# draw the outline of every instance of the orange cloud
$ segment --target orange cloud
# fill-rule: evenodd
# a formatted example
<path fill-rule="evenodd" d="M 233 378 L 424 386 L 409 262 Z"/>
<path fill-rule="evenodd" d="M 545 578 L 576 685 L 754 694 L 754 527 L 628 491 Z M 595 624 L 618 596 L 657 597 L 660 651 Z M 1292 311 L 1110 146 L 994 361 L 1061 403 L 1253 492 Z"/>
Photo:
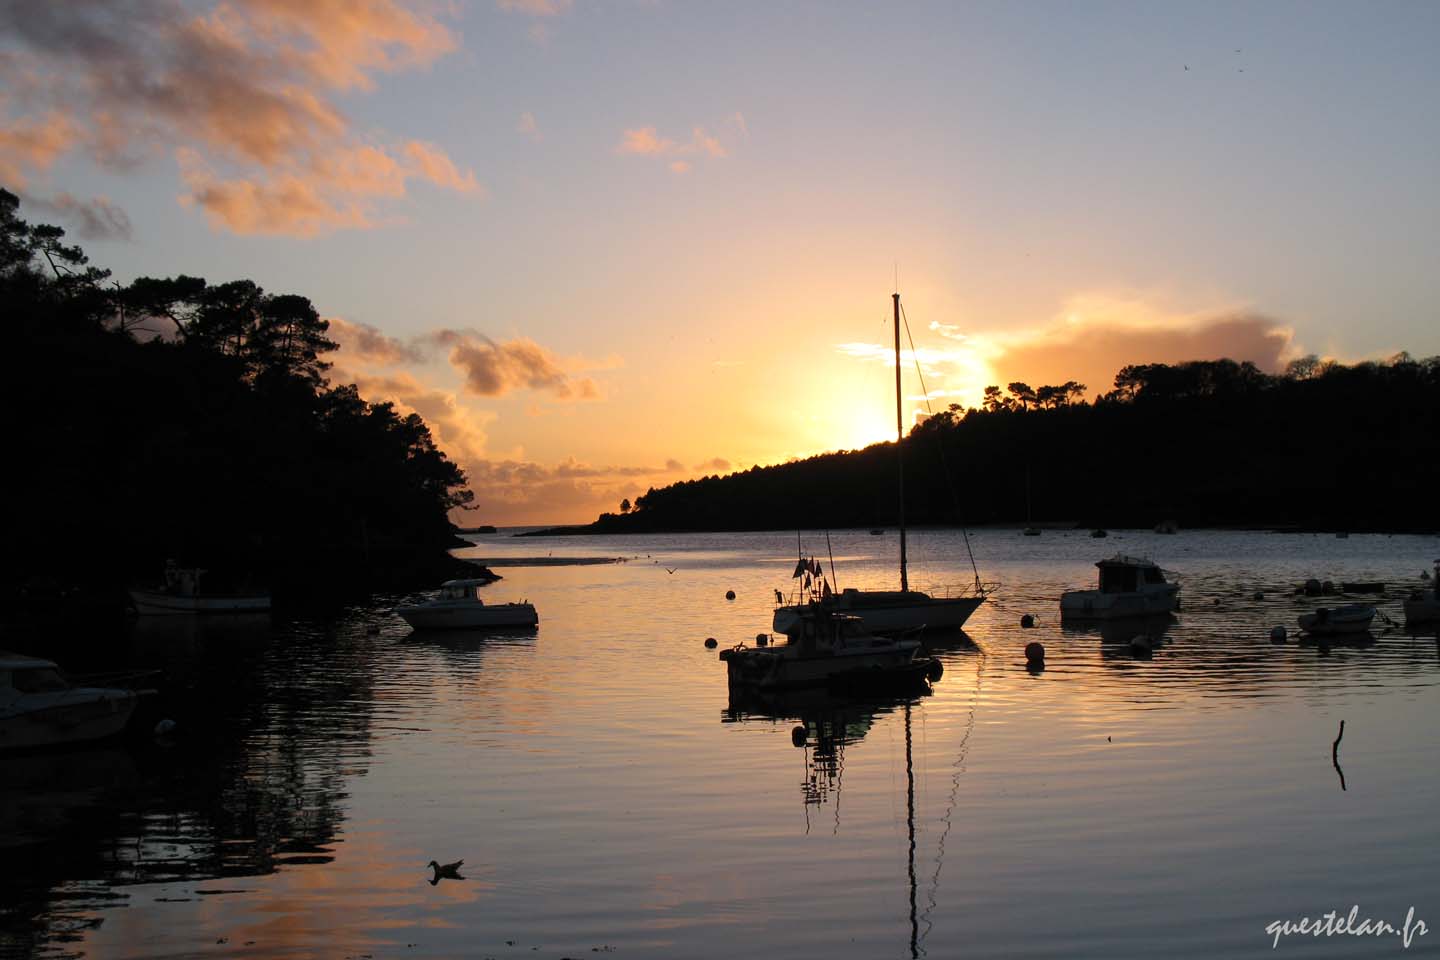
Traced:
<path fill-rule="evenodd" d="M 957 325 L 932 322 L 928 329 L 939 335 L 940 344 L 902 351 L 902 366 L 907 376 L 918 362 L 925 377 L 928 397 L 979 406 L 984 385 L 1023 381 L 1035 386 L 1074 380 L 1086 385 L 1091 396 L 1110 390 L 1119 368 L 1131 364 L 1227 358 L 1255 363 L 1262 371 L 1279 372 L 1290 357 L 1299 353 L 1291 328 L 1275 319 L 1246 309 L 1221 309 L 1179 314 L 1168 312 L 1143 301 L 1121 296 L 1090 294 L 1072 297 L 1052 322 L 1027 329 L 984 334 L 965 334 Z M 875 343 L 838 344 L 837 349 L 848 356 L 893 365 L 893 346 Z"/>
<path fill-rule="evenodd" d="M 673 172 L 684 173 L 691 169 L 692 163 L 686 157 L 699 157 L 724 158 L 730 156 L 730 149 L 715 135 L 702 126 L 694 125 L 689 140 L 683 142 L 661 135 L 653 125 L 624 130 L 613 151 L 619 155 L 665 157 L 676 158 L 667 164 Z M 749 138 L 743 115 L 737 112 L 723 124 L 734 136 L 743 139 Z"/>
<path fill-rule="evenodd" d="M 337 317 L 326 318 L 329 325 L 327 334 L 337 343 L 342 360 L 356 359 L 364 363 L 386 366 L 406 362 L 418 362 L 424 359 L 422 353 L 417 347 L 386 335 L 372 325 L 350 321 Z"/>
<path fill-rule="evenodd" d="M 118 0 L 0 7 L 0 25 L 19 45 L 21 54 L 0 60 L 0 81 L 14 87 L 30 115 L 10 124 L 0 140 L 0 174 L 45 170 L 59 154 L 84 146 L 101 165 L 120 169 L 172 147 L 179 159 L 185 202 L 203 209 L 213 226 L 238 232 L 310 235 L 321 231 L 374 225 L 376 198 L 401 198 L 411 178 L 463 192 L 479 191 L 473 172 L 460 170 L 439 146 L 414 140 L 397 145 L 355 135 L 329 93 L 374 87 L 374 73 L 423 67 L 456 47 L 455 36 L 431 14 L 394 0 L 314 0 L 300 5 L 283 0 L 228 0 L 199 15 L 174 0 L 138 5 Z"/>
<path fill-rule="evenodd" d="M 16 188 L 22 187 L 27 183 L 26 170 L 46 170 L 79 139 L 79 132 L 70 120 L 58 112 L 53 111 L 40 119 L 5 120 L 5 127 L 0 128 L 0 181 Z"/>
<path fill-rule="evenodd" d="M 452 365 L 464 373 L 467 391 L 482 396 L 498 396 L 518 388 L 547 391 L 558 399 L 598 399 L 599 389 L 591 378 L 574 378 L 565 367 L 579 364 L 562 364 L 551 352 L 528 338 L 521 338 L 499 343 L 478 334 L 455 331 L 442 331 L 435 335 L 437 341 L 451 347 L 449 358 Z"/>

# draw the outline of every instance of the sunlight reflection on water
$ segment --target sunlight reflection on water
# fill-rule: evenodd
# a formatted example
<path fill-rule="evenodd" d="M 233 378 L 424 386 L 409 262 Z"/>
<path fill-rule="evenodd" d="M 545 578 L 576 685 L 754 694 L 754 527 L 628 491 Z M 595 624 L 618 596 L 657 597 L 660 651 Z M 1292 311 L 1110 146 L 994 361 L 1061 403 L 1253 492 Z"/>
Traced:
<path fill-rule="evenodd" d="M 237 627 L 139 623 L 129 643 L 133 662 L 167 665 L 185 738 L 171 747 L 92 747 L 82 765 L 97 781 L 68 784 L 40 758 L 29 758 L 28 788 L 3 788 L 5 849 L 46 863 L 29 882 L 13 880 L 5 945 L 108 957 L 192 956 L 224 948 L 235 955 L 577 956 L 607 949 L 627 957 L 881 957 L 979 955 L 1151 957 L 1156 953 L 1270 953 L 1266 922 L 1360 903 L 1372 915 L 1402 919 L 1408 906 L 1440 925 L 1440 884 L 1434 872 L 1440 654 L 1435 637 L 1377 630 L 1370 646 L 1297 644 L 1295 616 L 1326 601 L 1293 595 L 1304 578 L 1387 581 L 1379 609 L 1400 621 L 1399 602 L 1440 550 L 1435 538 L 1188 532 L 1172 537 L 1120 530 L 1101 543 L 1083 533 L 983 531 L 973 536 L 982 574 L 1002 588 L 966 625 L 970 641 L 937 649 L 946 671 L 930 695 L 854 704 L 820 696 L 733 702 L 707 635 L 728 646 L 768 629 L 774 588 L 787 589 L 794 534 L 482 540 L 470 556 L 627 556 L 626 564 L 505 568 L 486 598 L 533 600 L 541 626 L 495 634 L 412 634 L 383 601 L 329 620 Z M 1059 592 L 1094 584 L 1094 560 L 1119 552 L 1149 555 L 1181 576 L 1184 606 L 1173 620 L 1144 628 L 1160 639 L 1150 659 L 1136 659 L 1124 631 L 1076 630 L 1058 623 Z M 841 584 L 891 585 L 896 536 L 844 530 L 831 535 Z M 921 530 L 912 537 L 915 582 L 964 582 L 972 575 L 958 534 Z M 1342 938 L 1291 945 L 1309 956 L 1390 955 L 1398 945 Z M 427 884 L 426 861 L 463 859 L 465 880 Z M 1047 645 L 1046 670 L 1028 674 L 1020 648 L 1033 639 Z M 1343 718 L 1343 792 L 1329 749 Z M 805 547 L 829 564 L 823 535 L 806 534 Z M 1277 623 L 1292 633 L 1282 646 L 1268 638 Z"/>

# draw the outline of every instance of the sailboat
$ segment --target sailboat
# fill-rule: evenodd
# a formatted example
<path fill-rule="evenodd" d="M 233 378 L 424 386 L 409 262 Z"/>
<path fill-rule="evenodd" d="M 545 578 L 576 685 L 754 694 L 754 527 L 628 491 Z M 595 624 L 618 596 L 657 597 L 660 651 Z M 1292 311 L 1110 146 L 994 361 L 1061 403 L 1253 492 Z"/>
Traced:
<path fill-rule="evenodd" d="M 800 630 L 805 619 L 820 615 L 843 614 L 858 618 L 866 630 L 879 634 L 926 627 L 932 630 L 955 630 L 961 628 L 968 618 L 986 600 L 986 589 L 977 576 L 974 587 L 957 596 L 938 597 L 910 589 L 907 568 L 907 532 L 905 519 L 904 432 L 901 383 L 900 338 L 900 294 L 893 293 L 897 439 L 896 447 L 899 500 L 898 524 L 899 548 L 899 591 L 849 588 L 833 590 L 818 563 L 805 564 L 811 572 L 804 579 L 810 586 L 800 603 L 787 604 L 777 590 L 777 605 L 773 617 L 773 630 L 789 635 Z"/>

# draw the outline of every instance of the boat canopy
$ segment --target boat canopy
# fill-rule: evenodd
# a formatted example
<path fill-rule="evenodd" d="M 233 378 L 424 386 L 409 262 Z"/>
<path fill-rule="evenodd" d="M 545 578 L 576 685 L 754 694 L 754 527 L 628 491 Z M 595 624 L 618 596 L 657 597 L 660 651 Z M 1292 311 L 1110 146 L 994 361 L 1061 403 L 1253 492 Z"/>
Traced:
<path fill-rule="evenodd" d="M 442 583 L 442 588 L 448 588 L 452 587 L 461 588 L 472 588 L 487 585 L 492 581 L 482 578 L 466 578 L 449 580 Z"/>
<path fill-rule="evenodd" d="M 1166 580 L 1162 571 L 1153 561 L 1122 555 L 1113 558 L 1096 562 L 1099 571 L 1099 590 L 1104 593 L 1130 593 L 1139 590 L 1142 585 L 1165 584 Z"/>
<path fill-rule="evenodd" d="M 0 651 L 0 669 L 9 670 L 21 670 L 46 668 L 53 669 L 58 669 L 58 665 L 52 661 L 6 651 Z"/>

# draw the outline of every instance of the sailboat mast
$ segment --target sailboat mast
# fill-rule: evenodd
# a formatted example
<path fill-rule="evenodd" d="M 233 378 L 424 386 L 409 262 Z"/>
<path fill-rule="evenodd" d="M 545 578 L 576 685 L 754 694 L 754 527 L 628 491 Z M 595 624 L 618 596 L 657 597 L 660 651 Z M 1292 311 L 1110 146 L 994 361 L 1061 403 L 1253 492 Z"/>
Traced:
<path fill-rule="evenodd" d="M 898 292 L 892 294 L 894 319 L 897 443 L 897 453 L 899 497 L 898 521 L 900 537 L 900 584 L 902 593 L 908 591 L 905 512 L 902 400 L 900 344 L 900 296 Z"/>

